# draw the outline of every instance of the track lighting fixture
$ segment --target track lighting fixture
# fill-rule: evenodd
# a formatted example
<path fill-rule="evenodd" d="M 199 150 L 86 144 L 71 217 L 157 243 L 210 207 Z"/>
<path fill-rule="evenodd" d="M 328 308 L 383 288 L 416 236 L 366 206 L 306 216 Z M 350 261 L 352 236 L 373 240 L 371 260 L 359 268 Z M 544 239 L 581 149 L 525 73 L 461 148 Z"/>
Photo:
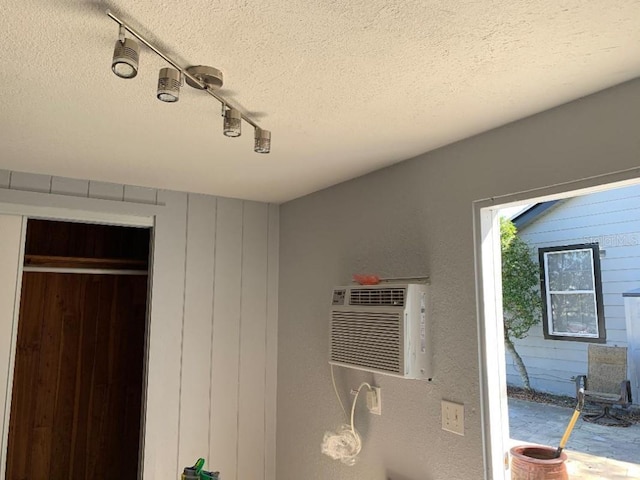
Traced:
<path fill-rule="evenodd" d="M 162 68 L 159 73 L 157 93 L 157 98 L 162 101 L 171 103 L 179 101 L 179 95 L 181 83 L 181 74 L 178 70 L 171 68 Z"/>
<path fill-rule="evenodd" d="M 240 112 L 235 109 L 230 108 L 225 110 L 224 114 L 223 131 L 223 135 L 230 137 L 239 137 L 241 134 L 241 123 L 242 117 Z"/>
<path fill-rule="evenodd" d="M 251 117 L 225 98 L 217 90 L 223 85 L 223 76 L 221 71 L 213 67 L 199 65 L 186 68 L 178 64 L 123 21 L 107 10 L 106 14 L 120 26 L 119 38 L 115 46 L 112 64 L 112 71 L 121 78 L 133 78 L 138 74 L 139 46 L 137 41 L 131 38 L 124 38 L 127 32 L 145 45 L 174 68 L 164 67 L 159 72 L 157 92 L 157 99 L 166 102 L 178 102 L 183 76 L 188 85 L 197 89 L 203 90 L 222 104 L 223 108 L 223 135 L 230 137 L 237 137 L 241 135 L 242 119 L 255 128 L 255 138 L 254 151 L 258 153 L 270 153 L 271 132 L 260 128 Z"/>
<path fill-rule="evenodd" d="M 254 151 L 257 153 L 261 153 L 265 154 L 270 153 L 271 131 L 255 128 L 255 138 Z"/>
<path fill-rule="evenodd" d="M 134 78 L 137 74 L 138 70 L 139 50 L 139 45 L 134 39 L 128 38 L 123 38 L 116 41 L 112 63 L 112 71 L 118 76 L 125 79 Z"/>

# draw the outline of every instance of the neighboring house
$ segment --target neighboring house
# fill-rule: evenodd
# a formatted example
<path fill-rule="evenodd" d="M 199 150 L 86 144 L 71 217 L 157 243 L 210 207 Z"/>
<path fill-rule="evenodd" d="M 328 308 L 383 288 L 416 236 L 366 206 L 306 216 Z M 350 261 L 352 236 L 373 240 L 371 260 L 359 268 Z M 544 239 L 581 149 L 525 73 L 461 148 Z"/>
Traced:
<path fill-rule="evenodd" d="M 629 304 L 640 299 L 631 292 L 640 288 L 640 184 L 561 200 L 536 204 L 516 216 L 513 221 L 518 229 L 518 234 L 534 251 L 541 268 L 541 288 L 544 292 L 542 322 L 531 329 L 527 337 L 514 343 L 529 372 L 532 388 L 553 393 L 573 395 L 575 391 L 574 377 L 587 372 L 587 347 L 590 342 L 610 345 L 627 346 L 629 350 L 629 378 L 632 382 L 633 403 L 640 403 L 640 388 L 638 380 L 640 344 L 638 336 L 640 317 L 634 313 L 638 308 Z M 507 356 L 508 384 L 521 385 L 520 379 L 509 353 Z"/>

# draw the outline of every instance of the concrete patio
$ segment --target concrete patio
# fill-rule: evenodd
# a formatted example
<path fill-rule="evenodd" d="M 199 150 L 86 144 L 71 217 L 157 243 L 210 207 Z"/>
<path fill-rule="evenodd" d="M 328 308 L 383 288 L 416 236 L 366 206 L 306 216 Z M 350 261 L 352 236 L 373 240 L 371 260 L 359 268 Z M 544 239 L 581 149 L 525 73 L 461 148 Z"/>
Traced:
<path fill-rule="evenodd" d="M 579 419 L 570 437 L 565 450 L 568 456 L 567 467 L 570 478 L 596 480 L 640 479 L 640 423 L 626 428 L 602 426 L 585 422 Z M 530 444 L 539 444 L 557 447 L 573 413 L 573 409 L 509 398 L 510 437 L 513 445 Z"/>

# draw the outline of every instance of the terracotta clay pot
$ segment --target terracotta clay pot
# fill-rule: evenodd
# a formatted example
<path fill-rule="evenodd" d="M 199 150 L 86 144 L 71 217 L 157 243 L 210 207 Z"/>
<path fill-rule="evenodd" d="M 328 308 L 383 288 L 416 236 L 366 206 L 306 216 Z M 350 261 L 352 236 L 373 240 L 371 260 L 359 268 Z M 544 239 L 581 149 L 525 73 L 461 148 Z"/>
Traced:
<path fill-rule="evenodd" d="M 549 447 L 529 445 L 511 447 L 511 480 L 568 480 L 568 476 L 565 464 L 567 457 L 563 451 L 559 458 L 554 458 L 556 452 L 555 448 Z"/>

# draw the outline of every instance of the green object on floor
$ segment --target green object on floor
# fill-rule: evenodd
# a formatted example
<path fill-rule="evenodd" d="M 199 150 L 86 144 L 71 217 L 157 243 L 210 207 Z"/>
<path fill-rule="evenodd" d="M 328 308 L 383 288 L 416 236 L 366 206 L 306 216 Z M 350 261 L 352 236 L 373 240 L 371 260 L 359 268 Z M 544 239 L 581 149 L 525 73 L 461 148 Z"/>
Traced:
<path fill-rule="evenodd" d="M 219 480 L 219 472 L 212 472 L 203 470 L 205 463 L 205 458 L 199 458 L 195 464 L 191 467 L 185 467 L 182 476 L 182 480 Z"/>

